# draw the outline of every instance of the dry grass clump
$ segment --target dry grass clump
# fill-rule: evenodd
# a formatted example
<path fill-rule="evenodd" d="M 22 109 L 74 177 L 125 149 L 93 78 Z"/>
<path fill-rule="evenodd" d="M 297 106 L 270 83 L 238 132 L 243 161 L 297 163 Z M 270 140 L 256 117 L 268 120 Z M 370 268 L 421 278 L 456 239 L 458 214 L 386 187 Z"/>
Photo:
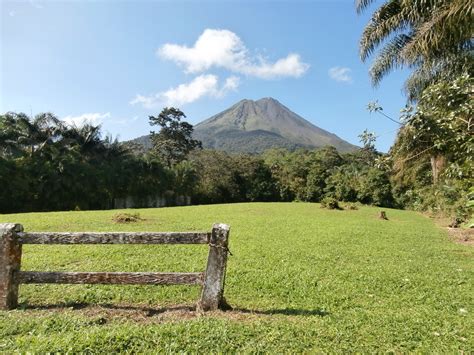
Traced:
<path fill-rule="evenodd" d="M 145 219 L 141 218 L 139 213 L 118 213 L 116 214 L 115 214 L 113 218 L 112 218 L 114 222 L 119 223 L 135 223 L 143 220 Z"/>
<path fill-rule="evenodd" d="M 346 210 L 358 210 L 359 208 L 357 204 L 355 203 L 349 202 L 345 204 L 343 208 Z"/>
<path fill-rule="evenodd" d="M 329 209 L 342 210 L 337 199 L 330 197 L 325 197 L 320 203 L 320 207 L 323 208 Z"/>

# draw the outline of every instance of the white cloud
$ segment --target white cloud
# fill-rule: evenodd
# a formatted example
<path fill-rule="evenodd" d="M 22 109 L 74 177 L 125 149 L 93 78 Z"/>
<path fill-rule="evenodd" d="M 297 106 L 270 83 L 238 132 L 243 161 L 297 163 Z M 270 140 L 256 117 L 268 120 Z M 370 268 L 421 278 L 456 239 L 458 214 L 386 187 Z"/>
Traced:
<path fill-rule="evenodd" d="M 329 69 L 328 73 L 331 79 L 332 79 L 339 82 L 352 83 L 352 78 L 350 74 L 351 73 L 351 69 L 346 67 L 340 67 L 336 66 Z"/>
<path fill-rule="evenodd" d="M 67 124 L 79 127 L 84 125 L 85 124 L 97 125 L 101 124 L 107 119 L 111 117 L 110 111 L 106 113 L 87 113 L 77 116 L 73 116 L 69 115 L 65 117 L 62 118 L 62 121 L 66 122 Z"/>
<path fill-rule="evenodd" d="M 181 106 L 195 101 L 204 97 L 223 97 L 227 92 L 236 90 L 239 84 L 239 78 L 235 76 L 228 77 L 222 87 L 219 87 L 219 80 L 216 75 L 206 74 L 197 77 L 190 82 L 189 83 L 181 84 L 175 88 L 172 88 L 166 91 L 153 94 L 148 96 L 138 95 L 129 103 L 133 105 L 140 104 L 145 108 L 151 109 L 161 105 L 168 106 Z"/>
<path fill-rule="evenodd" d="M 282 77 L 299 77 L 305 73 L 308 69 L 309 65 L 302 62 L 299 54 L 291 54 L 272 63 L 263 58 L 259 58 L 252 56 L 240 38 L 234 33 L 228 30 L 206 29 L 198 38 L 193 47 L 167 43 L 157 50 L 157 54 L 164 59 L 171 60 L 180 65 L 184 66 L 186 73 L 198 73 L 203 72 L 213 67 L 224 68 L 233 72 L 249 75 L 265 79 L 270 79 Z"/>
<path fill-rule="evenodd" d="M 236 76 L 231 76 L 226 79 L 224 84 L 222 88 L 219 92 L 220 96 L 224 96 L 227 92 L 232 91 L 236 91 L 238 88 L 240 84 L 240 78 Z"/>
<path fill-rule="evenodd" d="M 244 61 L 247 55 L 244 44 L 236 34 L 227 30 L 216 30 L 206 29 L 200 36 L 192 48 L 175 44 L 164 44 L 157 52 L 158 55 L 165 59 L 171 60 L 177 63 L 185 66 L 187 72 L 191 73 L 202 72 L 214 66 L 229 67 L 233 67 L 237 66 Z"/>
<path fill-rule="evenodd" d="M 166 103 L 170 105 L 180 105 L 193 102 L 200 98 L 204 96 L 212 93 L 215 91 L 218 84 L 218 78 L 214 75 L 202 75 L 197 77 L 189 83 L 185 84 L 182 84 L 175 88 L 170 89 L 160 94 Z"/>
<path fill-rule="evenodd" d="M 273 79 L 271 78 L 290 76 L 295 77 L 299 77 L 303 75 L 309 67 L 309 65 L 301 62 L 299 54 L 290 54 L 285 58 L 280 59 L 272 64 L 264 62 L 257 66 L 247 66 L 242 69 L 247 74 L 256 76 L 265 79 Z"/>

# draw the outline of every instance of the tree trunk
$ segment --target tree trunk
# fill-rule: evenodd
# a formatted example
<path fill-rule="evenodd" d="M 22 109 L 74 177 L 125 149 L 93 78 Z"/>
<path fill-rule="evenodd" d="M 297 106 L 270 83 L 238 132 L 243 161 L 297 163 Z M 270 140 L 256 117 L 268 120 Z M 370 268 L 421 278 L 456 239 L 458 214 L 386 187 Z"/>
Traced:
<path fill-rule="evenodd" d="M 433 184 L 437 184 L 439 177 L 440 174 L 444 168 L 446 164 L 446 160 L 444 156 L 439 154 L 433 156 L 431 156 L 430 159 L 432 169 L 433 183 Z"/>

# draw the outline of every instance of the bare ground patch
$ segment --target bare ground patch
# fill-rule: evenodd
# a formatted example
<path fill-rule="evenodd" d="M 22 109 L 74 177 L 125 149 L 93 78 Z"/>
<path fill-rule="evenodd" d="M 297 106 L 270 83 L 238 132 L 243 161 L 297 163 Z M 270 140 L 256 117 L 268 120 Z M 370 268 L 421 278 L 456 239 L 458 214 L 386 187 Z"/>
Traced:
<path fill-rule="evenodd" d="M 122 304 L 103 304 L 97 305 L 76 303 L 71 305 L 28 305 L 15 311 L 27 317 L 39 317 L 57 314 L 70 314 L 90 318 L 92 324 L 102 325 L 112 322 L 131 322 L 143 324 L 154 324 L 190 320 L 202 317 L 208 317 L 219 318 L 237 321 L 250 321 L 268 318 L 278 315 L 290 318 L 317 316 L 322 317 L 330 314 L 326 311 L 319 309 L 308 310 L 288 308 L 284 309 L 254 310 L 254 309 L 236 308 L 224 311 L 221 310 L 203 313 L 197 310 L 196 305 L 191 304 L 187 304 L 168 306 L 164 307 Z"/>
<path fill-rule="evenodd" d="M 472 228 L 467 229 L 465 228 L 447 228 L 450 238 L 457 243 L 474 246 L 474 229 Z"/>
<path fill-rule="evenodd" d="M 452 221 L 449 217 L 443 216 L 435 215 L 427 213 L 420 213 L 424 216 L 433 220 L 436 225 L 446 230 L 447 230 L 449 237 L 453 242 L 465 245 L 474 245 L 474 228 L 454 228 L 448 227 Z"/>

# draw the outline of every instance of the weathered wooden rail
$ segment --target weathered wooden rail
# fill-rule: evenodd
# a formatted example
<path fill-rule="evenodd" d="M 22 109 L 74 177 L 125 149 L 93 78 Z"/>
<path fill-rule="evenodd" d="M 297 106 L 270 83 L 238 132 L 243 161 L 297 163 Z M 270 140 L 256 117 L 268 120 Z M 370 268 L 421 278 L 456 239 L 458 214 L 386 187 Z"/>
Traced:
<path fill-rule="evenodd" d="M 21 224 L 0 224 L 0 309 L 7 310 L 16 308 L 18 304 L 18 293 L 20 284 L 58 283 L 63 284 L 123 284 L 172 285 L 202 285 L 201 297 L 198 303 L 198 308 L 204 311 L 214 310 L 224 305 L 223 293 L 228 252 L 229 225 L 221 224 L 215 224 L 210 232 L 178 232 L 162 233 L 144 232 L 130 233 L 116 232 L 94 233 L 90 232 L 68 233 L 48 232 L 44 233 L 24 232 Z M 21 271 L 22 244 L 173 244 L 209 244 L 209 253 L 206 269 L 203 273 L 121 272 L 57 272 Z"/>

